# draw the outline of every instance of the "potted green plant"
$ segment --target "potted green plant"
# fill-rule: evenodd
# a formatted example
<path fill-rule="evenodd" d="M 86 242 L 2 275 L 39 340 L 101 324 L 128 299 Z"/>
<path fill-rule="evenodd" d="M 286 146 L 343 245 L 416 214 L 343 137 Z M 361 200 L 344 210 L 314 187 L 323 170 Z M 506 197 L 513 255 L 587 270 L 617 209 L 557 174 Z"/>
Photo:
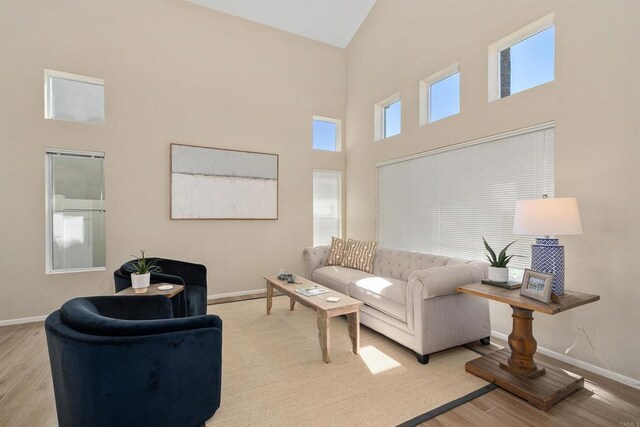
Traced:
<path fill-rule="evenodd" d="M 145 250 L 142 248 L 140 257 L 132 255 L 136 261 L 132 264 L 135 270 L 131 275 L 132 286 L 136 292 L 146 292 L 146 290 L 150 284 L 150 274 L 153 272 L 160 272 L 161 268 L 156 265 L 157 259 L 150 261 L 145 257 Z"/>
<path fill-rule="evenodd" d="M 483 238 L 484 245 L 488 253 L 486 255 L 490 265 L 488 272 L 488 280 L 496 282 L 501 282 L 505 283 L 508 282 L 509 270 L 507 266 L 510 261 L 515 255 L 507 255 L 507 250 L 515 241 L 511 242 L 500 251 L 499 255 L 496 256 L 496 252 L 492 249 L 484 237 Z"/>

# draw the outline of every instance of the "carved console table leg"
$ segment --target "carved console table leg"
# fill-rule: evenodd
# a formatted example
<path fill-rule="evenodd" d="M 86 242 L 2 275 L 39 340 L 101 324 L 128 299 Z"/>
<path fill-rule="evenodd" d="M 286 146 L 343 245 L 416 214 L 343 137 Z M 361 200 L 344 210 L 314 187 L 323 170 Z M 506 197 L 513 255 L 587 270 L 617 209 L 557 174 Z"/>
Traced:
<path fill-rule="evenodd" d="M 513 328 L 511 333 L 508 338 L 508 343 L 511 350 L 511 354 L 506 363 L 501 363 L 501 367 L 515 374 L 529 378 L 534 378 L 543 374 L 546 370 L 537 366 L 533 357 L 537 349 L 537 343 L 533 335 L 533 311 L 521 308 L 512 305 Z"/>

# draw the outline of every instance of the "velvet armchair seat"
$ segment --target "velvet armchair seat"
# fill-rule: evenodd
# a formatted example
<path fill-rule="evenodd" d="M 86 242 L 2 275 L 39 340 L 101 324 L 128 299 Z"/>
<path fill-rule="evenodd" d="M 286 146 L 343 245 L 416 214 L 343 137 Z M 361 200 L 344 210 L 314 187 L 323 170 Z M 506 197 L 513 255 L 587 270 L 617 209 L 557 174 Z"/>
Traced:
<path fill-rule="evenodd" d="M 218 316 L 208 315 L 174 319 L 170 300 L 163 296 L 104 296 L 73 299 L 63 305 L 61 309 L 48 316 L 45 325 L 59 425 L 63 427 L 72 426 L 199 426 L 214 415 L 220 404 L 222 332 L 222 321 Z"/>
<path fill-rule="evenodd" d="M 181 285 L 185 286 L 184 290 L 186 298 L 187 316 L 202 315 L 206 314 L 207 302 L 207 287 L 206 268 L 204 265 L 175 260 L 159 258 L 146 258 L 150 261 L 156 261 L 156 265 L 160 267 L 162 271 L 157 273 L 151 273 L 151 283 L 167 283 Z M 136 271 L 133 265 L 135 261 L 131 261 L 122 265 L 120 269 L 114 272 L 115 288 L 116 292 L 131 286 L 130 274 Z"/>

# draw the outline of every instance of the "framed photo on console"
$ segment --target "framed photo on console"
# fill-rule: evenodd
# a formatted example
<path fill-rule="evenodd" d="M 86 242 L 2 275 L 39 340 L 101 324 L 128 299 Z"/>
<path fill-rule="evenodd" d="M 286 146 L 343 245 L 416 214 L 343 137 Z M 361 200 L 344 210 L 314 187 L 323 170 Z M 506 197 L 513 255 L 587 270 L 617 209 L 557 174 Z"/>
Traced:
<path fill-rule="evenodd" d="M 552 286 L 553 278 L 553 274 L 539 272 L 529 269 L 525 269 L 520 294 L 529 298 L 548 304 L 551 299 Z"/>

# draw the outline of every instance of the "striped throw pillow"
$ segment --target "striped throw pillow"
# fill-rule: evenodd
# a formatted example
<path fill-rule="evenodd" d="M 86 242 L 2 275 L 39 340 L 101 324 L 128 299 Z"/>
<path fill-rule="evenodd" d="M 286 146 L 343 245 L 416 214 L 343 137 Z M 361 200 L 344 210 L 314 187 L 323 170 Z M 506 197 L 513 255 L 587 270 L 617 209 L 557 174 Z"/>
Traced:
<path fill-rule="evenodd" d="M 368 273 L 373 273 L 373 260 L 377 245 L 377 242 L 365 242 L 352 239 L 348 239 L 341 265 L 344 267 L 352 268 L 364 271 Z"/>
<path fill-rule="evenodd" d="M 332 241 L 330 250 L 328 256 L 326 266 L 336 265 L 341 265 L 347 242 L 344 239 L 336 237 L 332 237 Z"/>

